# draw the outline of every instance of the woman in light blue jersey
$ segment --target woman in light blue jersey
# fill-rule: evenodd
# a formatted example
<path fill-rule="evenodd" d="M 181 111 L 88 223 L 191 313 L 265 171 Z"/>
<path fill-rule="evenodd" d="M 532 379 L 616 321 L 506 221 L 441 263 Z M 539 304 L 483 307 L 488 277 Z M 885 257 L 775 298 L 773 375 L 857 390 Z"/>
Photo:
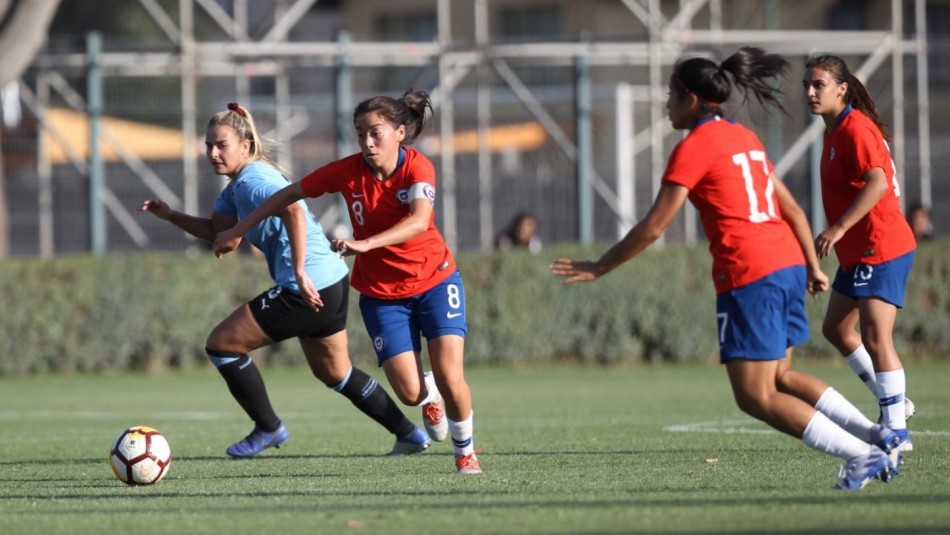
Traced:
<path fill-rule="evenodd" d="M 248 354 L 255 349 L 297 336 L 313 374 L 326 385 L 350 399 L 356 407 L 395 435 L 396 441 L 390 454 L 410 454 L 426 450 L 430 443 L 427 433 L 409 421 L 377 381 L 353 365 L 349 358 L 345 325 L 348 307 L 349 278 L 347 265 L 331 248 L 322 228 L 304 202 L 300 200 L 275 216 L 266 218 L 244 234 L 244 238 L 263 252 L 275 286 L 240 306 L 213 329 L 206 342 L 206 352 L 226 382 L 231 393 L 254 423 L 254 428 L 248 436 L 226 448 L 231 457 L 253 457 L 270 447 L 279 447 L 289 440 L 290 433 L 272 407 L 260 372 Z M 214 114 L 209 121 L 206 133 L 206 154 L 216 174 L 228 177 L 229 181 L 217 199 L 210 218 L 192 216 L 173 210 L 159 199 L 145 200 L 140 209 L 172 223 L 195 237 L 213 242 L 217 234 L 234 226 L 272 194 L 289 183 L 269 159 L 250 112 L 236 103 L 230 103 L 227 110 Z"/>

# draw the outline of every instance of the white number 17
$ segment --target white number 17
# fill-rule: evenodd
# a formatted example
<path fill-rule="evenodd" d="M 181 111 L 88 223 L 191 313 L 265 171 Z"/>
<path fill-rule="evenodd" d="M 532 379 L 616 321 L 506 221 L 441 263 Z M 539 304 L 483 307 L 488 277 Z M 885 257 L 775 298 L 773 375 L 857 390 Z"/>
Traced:
<path fill-rule="evenodd" d="M 733 162 L 741 169 L 749 202 L 750 211 L 749 220 L 755 223 L 761 223 L 777 218 L 774 199 L 774 185 L 770 179 L 766 155 L 765 151 L 753 150 L 747 153 L 739 153 L 732 156 Z M 755 189 L 750 160 L 761 163 L 763 172 L 767 178 L 767 184 L 763 195 L 767 212 L 762 212 L 759 207 L 759 194 Z"/>

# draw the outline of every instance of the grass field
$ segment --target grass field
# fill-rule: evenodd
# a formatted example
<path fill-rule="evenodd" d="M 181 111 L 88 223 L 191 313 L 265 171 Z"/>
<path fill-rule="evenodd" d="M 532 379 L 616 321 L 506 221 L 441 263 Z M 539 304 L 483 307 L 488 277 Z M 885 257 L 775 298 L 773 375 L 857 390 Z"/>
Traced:
<path fill-rule="evenodd" d="M 840 463 L 741 414 L 734 406 L 723 369 L 717 366 L 613 368 L 544 367 L 529 369 L 476 368 L 468 371 L 476 402 L 476 441 L 485 474 L 471 478 L 455 475 L 451 447 L 444 443 L 411 458 L 385 458 L 392 439 L 339 396 L 326 390 L 303 370 L 264 369 L 275 406 L 293 433 L 289 444 L 253 460 L 230 460 L 223 449 L 251 428 L 214 371 L 142 375 L 0 378 L 0 532 L 5 534 L 110 533 L 240 534 L 345 533 L 761 533 L 948 533 L 950 524 L 950 363 L 919 363 L 908 366 L 908 384 L 919 413 L 911 422 L 916 451 L 908 454 L 903 474 L 888 486 L 876 481 L 857 493 L 831 490 Z M 126 487 L 113 476 L 106 461 L 110 444 L 121 430 L 136 423 L 158 427 L 171 442 L 174 459 L 166 479 L 151 487 Z M 876 417 L 871 396 L 844 365 L 797 363 L 824 378 Z"/>

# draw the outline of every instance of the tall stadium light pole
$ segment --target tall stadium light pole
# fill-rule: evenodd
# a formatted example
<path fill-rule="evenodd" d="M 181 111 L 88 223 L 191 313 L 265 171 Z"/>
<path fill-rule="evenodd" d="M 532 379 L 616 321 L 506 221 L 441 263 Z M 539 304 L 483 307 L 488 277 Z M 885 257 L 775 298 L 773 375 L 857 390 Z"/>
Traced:
<path fill-rule="evenodd" d="M 90 246 L 91 252 L 96 255 L 102 255 L 106 248 L 106 225 L 104 209 L 104 166 L 100 143 L 101 132 L 103 97 L 102 76 L 100 57 L 102 51 L 101 36 L 98 32 L 89 32 L 86 39 L 88 63 L 87 68 L 87 105 L 89 124 L 89 182 Z"/>

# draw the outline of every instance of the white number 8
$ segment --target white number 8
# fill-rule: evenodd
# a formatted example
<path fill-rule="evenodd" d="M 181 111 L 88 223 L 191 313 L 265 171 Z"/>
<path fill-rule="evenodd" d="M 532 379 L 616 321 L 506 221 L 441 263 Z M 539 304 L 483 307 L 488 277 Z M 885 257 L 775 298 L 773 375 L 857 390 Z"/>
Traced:
<path fill-rule="evenodd" d="M 461 303 L 460 292 L 458 286 L 454 284 L 450 284 L 447 286 L 448 300 L 448 305 L 453 309 L 458 309 L 461 307 Z"/>
<path fill-rule="evenodd" d="M 363 203 L 360 201 L 354 201 L 351 205 L 351 210 L 355 219 L 360 225 L 364 225 L 363 208 Z"/>

